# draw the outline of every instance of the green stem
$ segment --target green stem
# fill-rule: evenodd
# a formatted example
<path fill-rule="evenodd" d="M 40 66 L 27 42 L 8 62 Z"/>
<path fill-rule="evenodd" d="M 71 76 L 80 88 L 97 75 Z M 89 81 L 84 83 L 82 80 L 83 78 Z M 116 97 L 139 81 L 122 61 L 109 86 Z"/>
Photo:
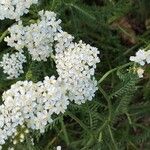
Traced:
<path fill-rule="evenodd" d="M 120 69 L 122 69 L 126 67 L 131 65 L 132 63 L 133 65 L 133 62 L 129 62 L 129 63 L 123 65 L 110 70 L 104 74 L 102 78 L 98 81 L 98 85 L 99 84 L 104 81 L 107 76 L 108 76 L 112 73 Z"/>
<path fill-rule="evenodd" d="M 79 119 L 73 114 L 71 112 L 67 111 L 66 114 L 68 115 L 80 125 L 83 129 L 87 131 L 87 133 L 89 133 L 92 137 L 92 135 L 89 128 Z"/>
<path fill-rule="evenodd" d="M 108 120 L 105 120 L 105 121 L 101 127 L 100 127 L 99 131 L 101 134 L 101 132 L 108 124 L 109 123 Z"/>
<path fill-rule="evenodd" d="M 150 46 L 150 44 L 148 44 L 145 49 L 146 51 L 149 50 Z"/>
<path fill-rule="evenodd" d="M 99 134 L 101 134 L 101 132 L 107 125 L 108 127 L 112 117 L 112 107 L 111 102 L 109 97 L 106 93 L 99 84 L 99 89 L 101 93 L 102 93 L 108 104 L 108 109 L 109 113 L 107 121 L 106 119 L 105 121 L 99 130 Z"/>
<path fill-rule="evenodd" d="M 114 145 L 115 150 L 118 150 L 116 143 L 111 130 L 110 126 L 108 124 L 108 129 L 113 143 Z"/>
<path fill-rule="evenodd" d="M 56 136 L 50 141 L 46 147 L 46 150 L 49 150 L 49 147 L 53 145 L 53 144 L 57 139 L 60 134 L 61 134 L 62 130 L 63 129 L 61 129 L 57 136 Z"/>
<path fill-rule="evenodd" d="M 147 131 L 148 132 L 149 132 L 149 128 L 147 128 L 147 127 L 140 124 L 134 123 L 132 124 L 136 127 L 139 127 Z"/>
<path fill-rule="evenodd" d="M 82 9 L 76 5 L 71 3 L 65 3 L 65 5 L 70 6 L 74 8 L 89 18 L 94 21 L 96 21 L 96 18 Z"/>
<path fill-rule="evenodd" d="M 122 28 L 119 24 L 118 27 L 120 30 L 122 32 L 126 35 L 132 38 L 136 38 L 134 37 L 136 36 L 133 37 L 132 34 L 128 33 L 124 28 Z"/>
<path fill-rule="evenodd" d="M 0 44 L 4 38 L 8 33 L 8 30 L 4 31 L 0 37 Z"/>
<path fill-rule="evenodd" d="M 125 113 L 129 122 L 129 124 L 132 124 L 132 121 L 129 114 L 127 113 Z"/>
<path fill-rule="evenodd" d="M 64 125 L 64 120 L 63 115 L 60 120 L 61 122 L 61 126 L 64 134 L 65 140 L 67 145 L 71 144 L 70 143 L 68 135 L 65 124 Z"/>
<path fill-rule="evenodd" d="M 135 144 L 130 141 L 129 143 L 135 150 L 139 150 L 138 149 L 135 145 Z"/>
<path fill-rule="evenodd" d="M 99 91 L 102 93 L 108 104 L 109 113 L 108 120 L 110 123 L 112 115 L 111 112 L 112 108 L 110 99 L 108 95 L 106 93 L 99 84 Z"/>

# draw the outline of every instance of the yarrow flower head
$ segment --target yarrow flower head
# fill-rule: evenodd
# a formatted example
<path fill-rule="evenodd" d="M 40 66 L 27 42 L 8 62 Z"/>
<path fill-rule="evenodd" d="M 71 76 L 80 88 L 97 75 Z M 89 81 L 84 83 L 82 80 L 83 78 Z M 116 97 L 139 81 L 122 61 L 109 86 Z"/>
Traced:
<path fill-rule="evenodd" d="M 3 69 L 3 72 L 6 74 L 8 74 L 8 77 L 6 78 L 11 79 L 16 78 L 20 76 L 20 74 L 24 73 L 23 68 L 23 63 L 27 62 L 26 61 L 26 57 L 23 55 L 23 51 L 21 50 L 18 52 L 14 53 L 10 55 L 9 53 L 3 55 L 2 61 L 0 63 L 0 67 L 4 68 Z"/>
<path fill-rule="evenodd" d="M 137 63 L 141 65 L 142 66 L 144 66 L 146 62 L 148 65 L 150 62 L 150 50 L 145 51 L 144 49 L 142 50 L 141 48 L 140 50 L 136 52 L 136 56 L 132 56 L 130 57 L 130 61 L 136 62 Z"/>
<path fill-rule="evenodd" d="M 136 62 L 138 64 L 142 66 L 143 66 L 147 63 L 148 64 L 150 64 L 150 50 L 147 50 L 147 51 L 143 49 L 143 51 L 141 48 L 140 50 L 136 52 L 136 56 L 132 56 L 130 57 L 130 61 Z M 139 67 L 135 69 L 140 79 L 141 78 L 142 78 L 144 73 L 144 69 L 141 67 Z"/>
<path fill-rule="evenodd" d="M 33 4 L 37 4 L 38 2 L 38 0 L 0 0 L 0 20 L 2 20 L 6 18 L 12 19 L 19 20 L 20 18 L 23 14 L 27 14 L 29 11 L 30 6 Z"/>
<path fill-rule="evenodd" d="M 9 46 L 14 47 L 18 50 L 21 48 L 26 47 L 31 55 L 33 60 L 42 61 L 40 60 L 46 61 L 48 57 L 49 57 L 53 50 L 52 48 L 54 43 L 54 38 L 57 32 L 58 33 L 61 29 L 61 25 L 60 27 L 61 20 L 57 20 L 56 18 L 56 14 L 54 12 L 46 11 L 40 11 L 39 14 L 41 18 L 39 22 L 25 27 L 23 26 L 21 21 L 16 25 L 14 25 L 8 29 L 10 33 L 10 37 L 6 37 L 5 40 Z"/>
<path fill-rule="evenodd" d="M 136 51 L 136 56 L 132 56 L 130 57 L 130 61 L 133 61 L 143 66 L 144 64 L 145 66 L 146 52 L 147 51 L 143 50 L 140 49 L 137 53 Z"/>
<path fill-rule="evenodd" d="M 69 99 L 75 101 L 75 103 L 79 104 L 83 103 L 87 100 L 91 100 L 94 96 L 94 94 L 97 89 L 97 83 L 95 79 L 93 77 L 97 63 L 100 61 L 98 57 L 99 52 L 96 48 L 84 43 L 81 41 L 78 43 L 74 43 L 70 41 L 74 39 L 70 35 L 62 32 L 62 35 L 62 36 L 58 35 L 58 37 L 62 37 L 64 36 L 63 35 L 67 35 L 64 39 L 60 38 L 61 39 L 58 38 L 58 42 L 56 45 L 56 57 L 55 55 L 57 71 L 59 75 L 59 76 L 63 81 L 68 89 L 69 93 Z"/>
<path fill-rule="evenodd" d="M 64 113 L 69 103 L 67 95 L 60 81 L 56 80 L 54 76 L 50 77 L 52 78 L 46 77 L 45 78 L 43 82 L 34 83 L 30 81 L 19 81 L 15 84 L 11 86 L 11 87 L 8 91 L 4 92 L 2 98 L 4 102 L 4 104 L 0 106 L 0 145 L 3 145 L 8 138 L 8 137 L 14 135 L 17 130 L 17 128 L 20 124 L 21 126 L 25 123 L 27 127 L 35 130 L 40 130 L 40 132 L 44 132 L 45 128 L 47 124 L 52 122 L 53 121 L 52 116 L 54 114 Z"/>

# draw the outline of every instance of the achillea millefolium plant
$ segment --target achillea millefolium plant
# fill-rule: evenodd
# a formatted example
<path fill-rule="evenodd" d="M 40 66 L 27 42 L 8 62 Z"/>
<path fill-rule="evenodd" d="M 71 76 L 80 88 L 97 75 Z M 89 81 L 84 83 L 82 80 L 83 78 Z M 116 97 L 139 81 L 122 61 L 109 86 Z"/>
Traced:
<path fill-rule="evenodd" d="M 96 150 L 149 150 L 150 146 L 149 142 L 150 138 L 149 122 L 150 74 L 149 67 L 150 61 L 149 12 L 144 10 L 150 5 L 148 0 L 137 1 L 133 0 L 25 0 L 1 0 L 0 3 L 0 149 L 9 150 Z"/>

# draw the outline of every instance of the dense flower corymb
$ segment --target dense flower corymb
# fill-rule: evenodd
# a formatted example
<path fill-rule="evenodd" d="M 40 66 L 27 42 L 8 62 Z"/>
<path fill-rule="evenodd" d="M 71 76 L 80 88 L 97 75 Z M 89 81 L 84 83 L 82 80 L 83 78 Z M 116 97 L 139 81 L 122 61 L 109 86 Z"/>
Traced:
<path fill-rule="evenodd" d="M 130 61 L 132 61 L 137 63 L 141 65 L 142 66 L 144 66 L 146 62 L 148 65 L 150 62 L 150 50 L 145 51 L 144 48 L 142 51 L 140 48 L 140 50 L 136 52 L 136 56 L 132 56 L 130 57 Z"/>
<path fill-rule="evenodd" d="M 135 62 L 138 63 L 143 66 L 144 64 L 145 66 L 146 52 L 145 50 L 141 50 L 140 48 L 140 50 L 136 52 L 136 56 L 132 56 L 131 55 L 130 60 Z"/>
<path fill-rule="evenodd" d="M 38 0 L 0 0 L 0 20 L 2 20 L 6 18 L 18 20 L 20 19 L 20 16 L 24 15 L 22 14 L 27 14 L 29 11 L 30 6 L 33 4 L 37 4 L 38 2 Z"/>
<path fill-rule="evenodd" d="M 8 138 L 8 137 L 14 135 L 17 130 L 17 128 L 20 124 L 21 126 L 25 123 L 27 127 L 35 130 L 40 130 L 40 132 L 44 132 L 45 128 L 47 124 L 52 122 L 52 115 L 55 114 L 64 113 L 67 108 L 68 104 L 69 104 L 68 97 L 62 83 L 58 80 L 57 81 L 53 75 L 51 78 L 47 77 L 46 76 L 43 82 L 34 83 L 30 81 L 19 81 L 15 84 L 11 86 L 11 87 L 8 91 L 4 92 L 2 98 L 4 102 L 4 104 L 0 106 L 0 145 L 3 145 Z"/>
<path fill-rule="evenodd" d="M 46 11 L 40 11 L 39 14 L 41 18 L 39 22 L 37 23 L 35 23 L 25 27 L 23 26 L 21 21 L 17 24 L 14 25 L 7 30 L 10 32 L 10 37 L 6 37 L 5 40 L 9 46 L 14 47 L 18 50 L 20 50 L 20 48 L 22 48 L 26 47 L 31 55 L 33 60 L 42 61 L 40 60 L 46 61 L 47 59 L 53 51 L 52 46 L 53 48 L 54 40 L 54 39 L 57 33 L 61 30 L 61 25 L 60 27 L 61 20 L 57 20 L 56 18 L 56 14 L 54 12 Z"/>
<path fill-rule="evenodd" d="M 23 68 L 23 63 L 27 62 L 26 61 L 26 57 L 23 55 L 23 51 L 21 49 L 20 51 L 10 55 L 9 53 L 3 55 L 2 61 L 0 63 L 0 67 L 4 68 L 3 69 L 3 72 L 9 75 L 8 76 L 7 78 L 10 79 L 16 78 L 20 76 L 20 74 L 24 73 Z"/>
<path fill-rule="evenodd" d="M 99 52 L 96 48 L 84 43 L 81 41 L 78 43 L 73 43 L 73 38 L 71 35 L 64 33 L 66 32 L 61 32 L 62 36 L 61 37 L 60 32 L 57 37 L 56 52 L 55 58 L 56 60 L 56 65 L 57 71 L 59 75 L 59 78 L 61 78 L 65 84 L 66 87 L 69 92 L 69 99 L 75 101 L 75 103 L 79 104 L 83 103 L 87 100 L 92 100 L 95 94 L 94 94 L 97 89 L 97 83 L 93 76 L 95 72 L 96 64 L 100 61 L 98 57 Z M 64 39 L 63 35 L 65 35 Z"/>
<path fill-rule="evenodd" d="M 140 65 L 140 66 L 144 66 L 146 63 L 149 64 L 150 64 L 150 50 L 147 50 L 147 51 L 143 49 L 141 49 L 136 52 L 136 56 L 132 56 L 130 57 L 130 61 L 132 61 Z M 142 67 L 138 67 L 137 69 L 136 67 L 136 71 L 140 79 L 141 78 L 142 78 L 144 73 L 144 69 Z"/>

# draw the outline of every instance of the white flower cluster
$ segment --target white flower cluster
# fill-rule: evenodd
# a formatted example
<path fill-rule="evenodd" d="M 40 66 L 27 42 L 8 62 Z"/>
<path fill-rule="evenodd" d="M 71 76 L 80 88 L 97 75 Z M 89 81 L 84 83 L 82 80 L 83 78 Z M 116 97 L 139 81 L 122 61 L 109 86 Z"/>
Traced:
<path fill-rule="evenodd" d="M 10 34 L 10 38 L 9 36 L 5 37 L 4 41 L 6 41 L 8 46 L 13 47 L 15 47 L 16 50 L 19 50 L 24 48 L 25 44 L 25 32 L 24 28 L 22 24 L 22 21 L 19 21 L 18 24 L 16 24 L 12 25 L 9 29 L 8 27 L 8 30 Z"/>
<path fill-rule="evenodd" d="M 43 82 L 34 83 L 30 81 L 19 81 L 11 87 L 8 91 L 4 92 L 2 98 L 4 102 L 0 107 L 0 145 L 3 145 L 9 136 L 14 136 L 18 126 L 22 126 L 24 124 L 29 128 L 35 130 L 39 130 L 43 133 L 47 124 L 53 121 L 52 114 L 57 114 L 64 113 L 67 108 L 69 104 L 69 100 L 73 101 L 77 104 L 85 103 L 87 100 L 91 100 L 95 95 L 97 88 L 97 82 L 94 77 L 96 66 L 100 61 L 98 57 L 99 53 L 98 49 L 80 41 L 77 43 L 73 41 L 74 37 L 67 33 L 62 30 L 60 25 L 61 21 L 56 19 L 56 14 L 52 12 L 46 11 L 40 11 L 39 14 L 42 18 L 38 22 L 29 26 L 24 27 L 21 21 L 16 25 L 14 25 L 9 29 L 10 37 L 6 37 L 5 40 L 9 46 L 16 48 L 19 52 L 12 54 L 9 59 L 9 54 L 4 55 L 2 63 L 1 63 L 4 70 L 11 78 L 17 77 L 23 72 L 22 65 L 26 60 L 20 49 L 26 47 L 31 55 L 33 60 L 42 61 L 40 60 L 46 61 L 50 54 L 55 53 L 54 57 L 58 74 L 59 75 L 57 79 L 53 76 L 49 78 L 50 77 L 45 77 Z"/>
<path fill-rule="evenodd" d="M 61 146 L 57 146 L 56 149 L 57 150 L 61 150 Z"/>
<path fill-rule="evenodd" d="M 23 55 L 23 51 L 21 49 L 20 51 L 10 55 L 9 53 L 3 55 L 2 60 L 0 63 L 0 67 L 4 68 L 3 69 L 3 72 L 7 74 L 8 74 L 8 75 L 7 79 L 11 79 L 16 78 L 20 76 L 20 74 L 24 73 L 23 68 L 23 63 L 27 62 L 26 61 L 26 57 Z"/>
<path fill-rule="evenodd" d="M 141 49 L 140 50 L 136 52 L 136 56 L 132 56 L 130 57 L 130 61 L 133 61 L 141 65 L 142 66 L 144 66 L 146 62 L 148 65 L 150 62 L 150 50 L 146 51 Z"/>
<path fill-rule="evenodd" d="M 8 91 L 4 92 L 2 98 L 4 102 L 4 104 L 0 106 L 0 145 L 3 145 L 8 138 L 9 136 L 13 136 L 17 130 L 17 127 L 20 125 L 26 124 L 28 128 L 34 129 L 36 130 L 40 130 L 40 132 L 44 132 L 44 130 L 47 124 L 52 122 L 52 115 L 55 114 L 64 113 L 67 108 L 68 103 L 69 105 L 68 97 L 66 96 L 66 92 L 63 86 L 58 79 L 57 81 L 53 75 L 51 78 L 47 77 L 46 76 L 43 82 L 34 83 L 30 81 L 19 81 L 15 84 L 11 86 L 11 87 Z"/>
<path fill-rule="evenodd" d="M 11 87 L 8 91 L 4 92 L 2 97 L 4 104 L 0 106 L 0 145 L 3 145 L 9 136 L 13 136 L 17 130 L 17 127 L 20 125 L 26 124 L 28 128 L 35 130 L 39 130 L 43 133 L 47 124 L 53 122 L 52 115 L 57 114 L 64 113 L 67 108 L 69 104 L 69 100 L 74 101 L 78 104 L 84 103 L 87 100 L 92 100 L 97 89 L 97 82 L 93 77 L 97 63 L 100 61 L 97 55 L 99 54 L 98 49 L 89 45 L 85 44 L 81 41 L 78 43 L 73 43 L 73 37 L 65 32 L 61 32 L 55 37 L 61 37 L 55 39 L 57 43 L 56 46 L 56 53 L 55 57 L 57 70 L 59 75 L 57 81 L 54 76 L 50 77 L 45 77 L 43 82 L 34 83 L 31 81 L 19 81 Z M 63 34 L 65 36 L 63 39 Z"/>
<path fill-rule="evenodd" d="M 18 20 L 20 19 L 20 16 L 24 15 L 22 14 L 27 14 L 29 11 L 30 6 L 33 4 L 37 4 L 38 2 L 38 0 L 0 0 L 0 20 L 2 20 L 6 18 Z"/>
<path fill-rule="evenodd" d="M 65 84 L 67 89 L 69 92 L 69 99 L 75 101 L 75 103 L 79 104 L 83 103 L 87 100 L 91 100 L 94 96 L 94 94 L 97 89 L 97 83 L 95 79 L 93 77 L 97 63 L 100 61 L 98 57 L 99 52 L 96 48 L 84 43 L 80 40 L 79 43 L 73 43 L 72 41 L 73 37 L 65 32 L 61 32 L 63 33 L 59 33 L 57 37 L 59 37 L 60 38 L 56 38 L 58 42 L 56 45 L 56 53 L 55 57 L 56 63 L 57 73 L 58 71 L 59 76 Z"/>
<path fill-rule="evenodd" d="M 53 12 L 45 11 L 40 11 L 39 14 L 41 18 L 41 19 L 38 23 L 32 24 L 29 26 L 24 27 L 21 21 L 16 25 L 14 25 L 8 29 L 10 33 L 10 37 L 6 37 L 5 40 L 9 46 L 14 47 L 18 50 L 24 47 L 26 47 L 31 55 L 33 60 L 42 61 L 40 60 L 47 61 L 47 59 L 50 55 L 52 53 L 53 49 L 52 49 L 54 41 L 54 38 L 57 32 L 61 30 L 61 25 L 60 27 L 61 20 L 57 20 L 56 18 L 56 14 Z"/>
<path fill-rule="evenodd" d="M 130 61 L 136 62 L 138 64 L 142 66 L 143 66 L 147 63 L 148 64 L 150 64 L 150 50 L 145 51 L 144 49 L 142 50 L 141 48 L 140 50 L 136 52 L 136 56 L 132 56 L 130 57 Z M 140 67 L 139 66 L 136 70 L 139 77 L 140 78 L 142 78 L 144 73 L 144 69 L 143 69 Z"/>

